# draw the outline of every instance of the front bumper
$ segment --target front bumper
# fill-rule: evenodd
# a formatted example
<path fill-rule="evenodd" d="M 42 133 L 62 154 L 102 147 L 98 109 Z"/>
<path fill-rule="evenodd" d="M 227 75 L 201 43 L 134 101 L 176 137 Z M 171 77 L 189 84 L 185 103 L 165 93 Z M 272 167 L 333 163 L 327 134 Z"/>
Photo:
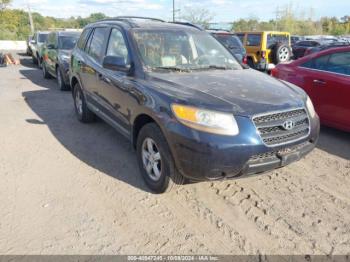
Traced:
<path fill-rule="evenodd" d="M 181 172 L 183 176 L 189 179 L 198 181 L 207 180 L 213 180 L 237 177 L 261 173 L 285 166 L 300 159 L 309 153 L 316 145 L 318 139 L 320 126 L 318 117 L 310 120 L 310 134 L 305 138 L 296 142 L 274 147 L 266 146 L 262 141 L 254 125 L 249 118 L 243 117 L 235 117 L 240 127 L 240 134 L 236 136 L 221 136 L 197 131 L 189 128 L 177 122 L 172 121 L 167 124 L 167 129 L 166 136 L 172 152 L 177 169 Z"/>

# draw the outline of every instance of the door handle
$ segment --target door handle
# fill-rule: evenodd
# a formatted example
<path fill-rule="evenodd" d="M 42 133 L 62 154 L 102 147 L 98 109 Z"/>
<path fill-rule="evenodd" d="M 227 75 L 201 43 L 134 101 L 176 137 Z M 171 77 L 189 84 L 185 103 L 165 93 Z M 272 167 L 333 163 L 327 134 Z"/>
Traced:
<path fill-rule="evenodd" d="M 314 82 L 312 83 L 323 85 L 324 85 L 327 83 L 323 80 L 316 79 L 312 81 Z"/>

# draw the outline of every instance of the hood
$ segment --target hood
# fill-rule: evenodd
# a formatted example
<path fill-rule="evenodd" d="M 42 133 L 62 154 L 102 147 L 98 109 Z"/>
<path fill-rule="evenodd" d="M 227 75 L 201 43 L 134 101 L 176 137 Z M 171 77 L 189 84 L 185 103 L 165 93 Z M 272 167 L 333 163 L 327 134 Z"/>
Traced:
<path fill-rule="evenodd" d="M 241 70 L 218 70 L 184 73 L 149 73 L 150 78 L 152 85 L 171 95 L 180 102 L 191 104 L 195 106 L 202 106 L 214 110 L 222 110 L 234 113 L 237 115 L 250 116 L 266 112 L 285 110 L 304 106 L 305 94 L 300 88 L 280 81 L 265 74 L 251 69 L 245 69 Z"/>

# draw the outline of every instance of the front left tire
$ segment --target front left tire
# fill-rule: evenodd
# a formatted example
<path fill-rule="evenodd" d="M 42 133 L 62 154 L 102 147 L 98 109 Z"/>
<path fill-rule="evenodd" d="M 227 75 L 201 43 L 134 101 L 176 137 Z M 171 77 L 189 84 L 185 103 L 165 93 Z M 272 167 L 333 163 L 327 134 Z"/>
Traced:
<path fill-rule="evenodd" d="M 95 119 L 95 115 L 87 106 L 85 98 L 81 89 L 80 85 L 77 82 L 74 87 L 74 97 L 73 95 L 74 100 L 74 104 L 75 110 L 78 120 L 84 123 L 89 123 L 94 121 Z"/>
<path fill-rule="evenodd" d="M 147 124 L 141 129 L 137 139 L 137 158 L 140 171 L 148 187 L 155 193 L 162 193 L 174 190 L 178 185 L 182 185 L 185 180 L 176 168 L 174 161 L 167 142 L 160 128 L 154 123 Z"/>
<path fill-rule="evenodd" d="M 63 76 L 59 67 L 60 66 L 57 66 L 56 71 L 57 80 L 58 86 L 61 91 L 64 91 L 69 90 L 69 86 L 65 84 L 65 82 L 63 78 Z"/>

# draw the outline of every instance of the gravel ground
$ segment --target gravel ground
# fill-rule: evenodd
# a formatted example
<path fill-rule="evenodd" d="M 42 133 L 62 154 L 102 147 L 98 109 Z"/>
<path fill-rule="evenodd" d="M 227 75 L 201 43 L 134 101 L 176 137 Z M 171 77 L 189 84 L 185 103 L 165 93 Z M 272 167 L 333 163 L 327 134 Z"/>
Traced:
<path fill-rule="evenodd" d="M 318 148 L 304 159 L 287 167 L 259 176 L 229 181 L 188 184 L 169 194 L 155 195 L 149 192 L 138 171 L 134 152 L 128 141 L 102 121 L 88 125 L 80 123 L 75 118 L 71 93 L 59 91 L 55 80 L 44 80 L 40 71 L 33 66 L 29 57 L 21 57 L 22 65 L 0 68 L 0 253 L 6 254 L 207 254 L 350 254 L 350 135 L 330 128 L 322 128 Z"/>

